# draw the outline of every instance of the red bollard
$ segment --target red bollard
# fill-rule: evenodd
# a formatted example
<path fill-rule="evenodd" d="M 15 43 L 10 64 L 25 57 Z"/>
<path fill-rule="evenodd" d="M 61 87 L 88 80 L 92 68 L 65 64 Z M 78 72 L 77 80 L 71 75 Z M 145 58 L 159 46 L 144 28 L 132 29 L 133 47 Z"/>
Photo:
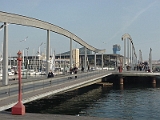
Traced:
<path fill-rule="evenodd" d="M 18 72 L 19 86 L 19 92 L 18 99 L 18 103 L 12 107 L 12 115 L 24 115 L 25 113 L 25 107 L 22 102 L 22 94 L 21 79 L 21 63 L 22 59 L 21 54 L 22 54 L 20 50 L 17 54 L 18 56 L 17 61 L 18 59 Z"/>
<path fill-rule="evenodd" d="M 122 71 L 122 66 L 117 67 L 119 68 L 119 73 L 123 72 Z"/>

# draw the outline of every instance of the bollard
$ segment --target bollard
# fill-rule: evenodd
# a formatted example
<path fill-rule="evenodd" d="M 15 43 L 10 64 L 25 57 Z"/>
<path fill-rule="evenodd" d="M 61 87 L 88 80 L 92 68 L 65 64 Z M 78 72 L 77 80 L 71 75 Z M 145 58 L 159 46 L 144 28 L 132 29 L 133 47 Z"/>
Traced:
<path fill-rule="evenodd" d="M 18 102 L 17 104 L 12 107 L 12 115 L 24 115 L 25 113 L 25 107 L 22 102 L 22 93 L 21 78 L 21 60 L 22 62 L 21 54 L 23 54 L 19 51 L 17 54 L 18 56 L 17 61 L 18 59 L 18 73 L 19 87 Z"/>
<path fill-rule="evenodd" d="M 124 78 L 120 77 L 120 85 L 123 85 L 123 79 Z"/>
<path fill-rule="evenodd" d="M 156 84 L 156 78 L 154 78 L 156 77 L 152 78 L 152 84 Z"/>
<path fill-rule="evenodd" d="M 119 73 L 123 72 L 122 71 L 122 66 L 119 66 L 118 69 L 119 69 Z"/>

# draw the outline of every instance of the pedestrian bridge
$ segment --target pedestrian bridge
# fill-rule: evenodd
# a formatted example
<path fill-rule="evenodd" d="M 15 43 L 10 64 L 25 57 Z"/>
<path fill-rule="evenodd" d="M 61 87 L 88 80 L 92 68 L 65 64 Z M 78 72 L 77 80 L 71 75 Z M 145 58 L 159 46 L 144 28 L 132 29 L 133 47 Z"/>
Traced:
<path fill-rule="evenodd" d="M 102 81 L 102 77 L 103 78 L 112 74 L 111 72 L 105 70 L 101 70 L 99 71 L 87 72 L 79 74 L 77 74 L 77 77 L 79 78 L 74 79 L 75 75 L 63 75 L 61 76 L 48 79 L 44 78 L 39 80 L 35 79 L 29 80 L 23 80 L 22 87 L 22 98 L 23 103 L 31 102 L 32 101 L 43 98 L 44 97 L 61 93 L 69 91 L 83 87 L 97 83 Z M 14 82 L 10 82 L 10 85 L 6 86 L 1 86 L 0 89 L 0 111 L 2 111 L 12 107 L 17 103 L 18 95 L 18 84 Z M 69 77 L 72 77 L 72 79 L 69 79 Z M 16 82 L 18 82 L 17 80 Z"/>
<path fill-rule="evenodd" d="M 50 68 L 51 67 L 49 67 L 51 63 L 49 63 L 50 59 L 50 32 L 54 32 L 58 34 L 62 35 L 70 39 L 70 56 L 73 56 L 72 55 L 72 40 L 73 40 L 81 45 L 85 47 L 85 59 L 86 57 L 86 49 L 88 49 L 96 53 L 101 53 L 102 55 L 105 51 L 105 49 L 98 49 L 90 45 L 83 40 L 79 37 L 67 30 L 63 28 L 53 24 L 40 20 L 33 18 L 20 15 L 11 13 L 8 13 L 0 11 L 0 22 L 2 22 L 5 24 L 0 27 L 4 27 L 4 33 L 3 50 L 3 83 L 4 85 L 8 85 L 8 24 L 23 25 L 21 26 L 33 27 L 45 30 L 47 31 L 47 34 L 46 39 L 47 37 L 46 46 L 46 64 L 48 64 L 44 67 L 46 67 L 46 73 L 48 73 Z M 70 57 L 70 69 L 72 66 L 73 62 L 72 57 Z M 86 58 L 84 63 L 85 63 L 84 67 L 86 68 Z"/>

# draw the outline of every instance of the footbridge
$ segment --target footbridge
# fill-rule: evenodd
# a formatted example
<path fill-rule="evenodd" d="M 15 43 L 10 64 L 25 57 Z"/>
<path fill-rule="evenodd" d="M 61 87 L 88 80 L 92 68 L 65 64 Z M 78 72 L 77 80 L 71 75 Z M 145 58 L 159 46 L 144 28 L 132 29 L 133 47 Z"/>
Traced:
<path fill-rule="evenodd" d="M 97 83 L 101 82 L 103 78 L 112 74 L 112 72 L 104 70 L 102 70 L 98 71 L 88 72 L 76 74 L 77 76 L 77 78 L 75 78 L 75 74 L 71 75 L 63 75 L 61 76 L 48 79 L 44 78 L 32 79 L 23 80 L 22 89 L 22 102 L 25 103 L 26 103 L 39 99 L 49 96 L 62 93 L 73 90 L 83 87 L 91 85 Z M 1 86 L 0 89 L 0 111 L 2 111 L 12 107 L 17 103 L 18 95 L 18 81 L 10 81 L 10 84 L 7 86 Z"/>
<path fill-rule="evenodd" d="M 47 53 L 46 58 L 47 63 L 46 67 L 46 71 L 48 74 L 49 70 L 49 68 L 50 62 L 49 64 L 50 54 L 50 32 L 54 32 L 58 34 L 62 35 L 70 39 L 70 56 L 72 56 L 72 40 L 73 40 L 81 45 L 85 47 L 85 58 L 87 56 L 86 49 L 88 49 L 96 53 L 100 53 L 102 54 L 106 51 L 103 49 L 98 49 L 90 45 L 83 40 L 79 37 L 67 30 L 63 28 L 53 24 L 40 20 L 33 18 L 20 15 L 16 14 L 8 13 L 0 11 L 0 22 L 2 22 L 5 24 L 0 27 L 4 27 L 4 31 L 3 52 L 3 66 L 6 66 L 4 67 L 3 68 L 3 83 L 4 85 L 8 85 L 8 24 L 13 24 L 20 25 L 24 26 L 33 27 L 46 30 L 47 32 L 47 39 L 46 44 L 47 42 L 46 53 Z M 70 68 L 72 65 L 72 57 L 70 57 Z M 86 58 L 84 68 L 86 69 Z"/>

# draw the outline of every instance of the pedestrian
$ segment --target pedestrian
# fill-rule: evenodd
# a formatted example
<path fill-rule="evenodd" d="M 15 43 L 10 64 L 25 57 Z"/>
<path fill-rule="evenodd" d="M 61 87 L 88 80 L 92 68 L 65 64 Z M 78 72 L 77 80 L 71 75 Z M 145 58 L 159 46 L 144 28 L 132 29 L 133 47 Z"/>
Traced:
<path fill-rule="evenodd" d="M 69 73 L 70 71 L 70 75 L 72 75 L 73 71 L 72 67 L 71 66 Z M 72 76 L 69 76 L 68 79 L 72 79 Z"/>
<path fill-rule="evenodd" d="M 84 67 L 82 65 L 81 71 L 84 72 Z"/>
<path fill-rule="evenodd" d="M 48 78 L 50 78 L 54 77 L 54 75 L 52 71 L 50 70 L 48 74 Z"/>
<path fill-rule="evenodd" d="M 78 69 L 75 65 L 74 70 L 74 74 L 77 74 Z M 75 75 L 75 78 L 77 78 L 77 75 Z"/>
<path fill-rule="evenodd" d="M 90 66 L 88 64 L 88 72 L 90 70 Z"/>

